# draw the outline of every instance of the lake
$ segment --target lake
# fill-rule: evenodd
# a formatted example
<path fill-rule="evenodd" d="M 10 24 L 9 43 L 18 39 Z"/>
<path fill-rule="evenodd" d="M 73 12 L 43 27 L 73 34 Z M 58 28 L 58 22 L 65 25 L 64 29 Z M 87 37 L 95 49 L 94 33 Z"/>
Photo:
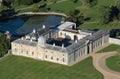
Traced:
<path fill-rule="evenodd" d="M 13 34 L 16 35 L 24 35 L 29 33 L 32 32 L 33 29 L 38 29 L 42 28 L 43 25 L 47 26 L 45 27 L 56 26 L 60 24 L 63 17 L 62 16 L 52 15 L 31 15 L 33 16 L 29 15 L 25 15 L 27 16 L 19 16 L 15 17 L 5 20 L 0 21 L 0 31 L 4 32 L 8 31 Z"/>

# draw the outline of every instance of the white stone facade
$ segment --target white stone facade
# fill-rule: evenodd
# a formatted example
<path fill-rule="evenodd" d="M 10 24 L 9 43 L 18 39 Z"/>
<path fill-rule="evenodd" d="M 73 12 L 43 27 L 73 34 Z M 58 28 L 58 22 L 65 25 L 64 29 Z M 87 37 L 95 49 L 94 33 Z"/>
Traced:
<path fill-rule="evenodd" d="M 80 60 L 80 58 L 85 56 L 90 53 L 93 52 L 103 46 L 109 43 L 109 33 L 110 32 L 101 30 L 96 32 L 91 31 L 77 30 L 70 28 L 65 27 L 64 29 L 55 31 L 56 28 L 52 29 L 45 29 L 47 28 L 42 29 L 35 33 L 35 30 L 34 32 L 27 35 L 24 38 L 18 39 L 12 42 L 11 46 L 12 48 L 12 54 L 15 55 L 23 56 L 32 58 L 45 61 L 48 61 L 61 64 L 68 65 L 74 64 L 75 62 Z M 36 39 L 33 39 L 34 38 Z"/>

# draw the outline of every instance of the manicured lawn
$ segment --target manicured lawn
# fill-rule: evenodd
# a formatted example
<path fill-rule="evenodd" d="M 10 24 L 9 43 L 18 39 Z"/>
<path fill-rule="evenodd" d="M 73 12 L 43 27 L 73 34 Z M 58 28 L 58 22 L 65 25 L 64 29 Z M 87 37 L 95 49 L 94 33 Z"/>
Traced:
<path fill-rule="evenodd" d="M 110 44 L 112 45 L 107 46 L 109 47 L 104 48 L 101 50 L 96 53 L 101 53 L 113 51 L 118 51 L 120 49 L 120 45 Z"/>
<path fill-rule="evenodd" d="M 96 29 L 104 29 L 108 30 L 113 29 L 119 29 L 120 27 L 120 23 L 116 22 L 118 23 L 111 23 L 104 25 L 100 24 L 100 22 L 96 23 L 92 22 L 85 22 L 85 23 L 79 26 L 78 28 L 87 29 L 93 30 Z"/>
<path fill-rule="evenodd" d="M 106 65 L 111 69 L 115 71 L 116 71 L 120 72 L 120 55 L 117 55 L 113 56 L 107 59 L 106 61 Z"/>
<path fill-rule="evenodd" d="M 10 56 L 6 58 L 0 62 L 0 79 L 103 79 L 103 75 L 100 73 L 93 67 L 92 62 L 92 58 L 90 57 L 82 61 L 71 67 L 66 66 L 52 63 L 43 61 L 39 61 L 28 58 L 16 56 Z"/>

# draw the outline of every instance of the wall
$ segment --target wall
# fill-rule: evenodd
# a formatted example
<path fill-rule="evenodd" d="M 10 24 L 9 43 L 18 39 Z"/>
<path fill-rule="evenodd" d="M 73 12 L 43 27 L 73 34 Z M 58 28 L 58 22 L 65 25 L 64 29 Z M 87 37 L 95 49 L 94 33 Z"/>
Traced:
<path fill-rule="evenodd" d="M 120 45 L 120 39 L 110 38 L 109 39 L 109 43 Z"/>
<path fill-rule="evenodd" d="M 63 53 L 58 51 L 47 49 L 45 49 L 44 56 L 44 60 L 53 62 L 62 64 L 67 65 L 68 63 L 68 57 L 67 53 Z"/>
<path fill-rule="evenodd" d="M 69 39 L 74 40 L 74 38 L 75 34 L 78 38 L 78 40 L 84 38 L 82 37 L 86 37 L 86 35 L 73 33 L 71 32 L 63 31 L 59 31 L 58 34 L 59 37 L 64 38 L 71 38 Z M 62 33 L 62 34 L 61 35 L 61 33 Z"/>

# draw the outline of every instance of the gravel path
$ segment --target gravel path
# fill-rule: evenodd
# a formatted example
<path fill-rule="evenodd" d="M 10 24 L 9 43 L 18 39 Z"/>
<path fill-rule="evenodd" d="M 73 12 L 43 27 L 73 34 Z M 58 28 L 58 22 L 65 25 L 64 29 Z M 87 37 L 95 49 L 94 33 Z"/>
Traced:
<path fill-rule="evenodd" d="M 96 69 L 104 75 L 104 79 L 120 79 L 120 73 L 115 71 L 110 70 L 107 66 L 106 67 L 105 61 L 107 58 L 116 54 L 118 53 L 116 52 L 109 52 L 105 53 L 98 53 L 90 55 L 93 57 L 93 64 Z"/>

